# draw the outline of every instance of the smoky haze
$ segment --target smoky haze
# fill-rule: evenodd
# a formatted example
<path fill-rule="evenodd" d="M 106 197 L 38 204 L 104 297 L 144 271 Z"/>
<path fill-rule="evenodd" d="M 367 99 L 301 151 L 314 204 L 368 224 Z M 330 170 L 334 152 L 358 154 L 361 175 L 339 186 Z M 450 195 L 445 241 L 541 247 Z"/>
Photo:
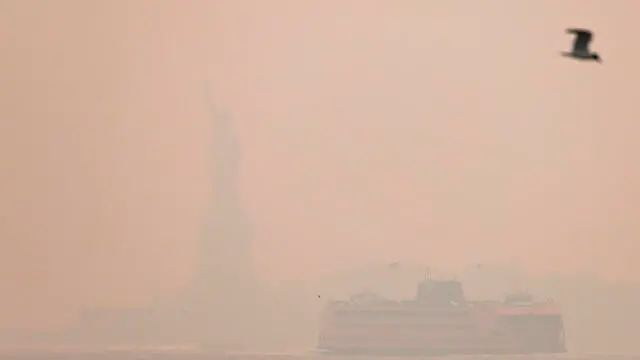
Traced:
<path fill-rule="evenodd" d="M 92 307 L 136 307 L 188 290 L 197 278 L 200 246 L 215 178 L 210 165 L 212 124 L 201 86 L 208 77 L 216 86 L 216 100 L 232 117 L 244 155 L 238 185 L 252 226 L 251 265 L 263 286 L 281 290 L 260 306 L 282 306 L 287 281 L 307 282 L 307 299 L 316 279 L 372 262 L 405 261 L 455 269 L 469 263 L 519 263 L 531 276 L 589 274 L 611 283 L 640 281 L 640 269 L 632 257 L 639 248 L 639 167 L 632 160 L 640 145 L 635 85 L 639 83 L 640 46 L 632 41 L 640 5 L 631 1 L 578 0 L 394 1 L 349 0 L 323 1 L 255 0 L 215 1 L 141 0 L 132 2 L 63 0 L 0 1 L 2 23 L 0 169 L 3 195 L 1 224 L 0 283 L 3 287 L 0 314 L 1 328 L 58 329 L 75 325 L 82 310 Z M 594 48 L 603 56 L 603 65 L 578 63 L 558 56 L 572 44 L 564 29 L 576 26 L 595 30 Z M 625 296 L 620 295 L 590 309 L 605 313 Z"/>

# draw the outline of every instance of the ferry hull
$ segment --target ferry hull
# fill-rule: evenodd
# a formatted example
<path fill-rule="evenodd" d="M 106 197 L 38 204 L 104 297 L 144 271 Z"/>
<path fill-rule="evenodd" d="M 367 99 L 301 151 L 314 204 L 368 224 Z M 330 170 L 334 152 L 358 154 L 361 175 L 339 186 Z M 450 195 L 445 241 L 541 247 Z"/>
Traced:
<path fill-rule="evenodd" d="M 566 352 L 562 317 L 558 309 L 551 302 L 534 302 L 527 298 L 525 302 L 504 301 L 482 302 L 467 301 L 462 294 L 461 284 L 447 284 L 451 289 L 439 289 L 437 285 L 428 284 L 431 288 L 418 292 L 416 299 L 407 301 L 390 301 L 371 296 L 346 302 L 333 302 L 327 305 L 317 347 L 326 354 L 361 355 L 423 356 L 436 355 L 557 354 Z"/>

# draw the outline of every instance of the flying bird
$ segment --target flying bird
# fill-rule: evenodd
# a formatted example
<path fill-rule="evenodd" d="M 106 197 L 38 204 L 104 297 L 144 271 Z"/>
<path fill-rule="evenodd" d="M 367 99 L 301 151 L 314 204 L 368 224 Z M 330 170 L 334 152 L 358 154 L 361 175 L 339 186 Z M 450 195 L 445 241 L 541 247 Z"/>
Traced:
<path fill-rule="evenodd" d="M 590 30 L 574 28 L 570 28 L 565 30 L 566 32 L 575 36 L 573 47 L 571 52 L 562 52 L 562 55 L 566 57 L 570 57 L 577 60 L 594 61 L 601 63 L 601 59 L 598 53 L 590 51 L 589 46 L 593 38 L 593 34 Z"/>

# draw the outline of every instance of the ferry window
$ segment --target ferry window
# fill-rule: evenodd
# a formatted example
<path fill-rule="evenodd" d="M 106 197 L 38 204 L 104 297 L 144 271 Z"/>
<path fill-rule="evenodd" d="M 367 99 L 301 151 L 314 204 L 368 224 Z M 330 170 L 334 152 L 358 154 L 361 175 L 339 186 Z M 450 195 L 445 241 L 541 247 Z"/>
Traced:
<path fill-rule="evenodd" d="M 526 316 L 506 316 L 502 318 L 502 321 L 506 323 L 510 328 L 520 328 L 526 324 Z"/>
<path fill-rule="evenodd" d="M 559 317 L 555 316 L 542 316 L 538 317 L 537 322 L 541 324 L 541 325 L 550 326 L 557 326 L 561 324 Z"/>

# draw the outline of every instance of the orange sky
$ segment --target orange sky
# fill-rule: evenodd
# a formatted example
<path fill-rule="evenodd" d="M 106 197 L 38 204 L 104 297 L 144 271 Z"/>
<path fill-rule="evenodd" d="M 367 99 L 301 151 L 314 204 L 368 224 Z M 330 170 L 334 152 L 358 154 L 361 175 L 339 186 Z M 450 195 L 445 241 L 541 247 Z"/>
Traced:
<path fill-rule="evenodd" d="M 640 4 L 630 1 L 544 0 L 426 1 L 352 0 L 312 1 L 277 0 L 84 2 L 80 0 L 45 0 L 29 2 L 0 2 L 0 12 L 5 29 L 0 38 L 6 54 L 0 61 L 3 88 L 0 156 L 2 191 L 0 282 L 4 295 L 0 326 L 61 324 L 85 304 L 132 304 L 187 284 L 191 277 L 211 185 L 207 150 L 210 131 L 202 90 L 203 78 L 213 79 L 219 105 L 234 115 L 244 149 L 242 188 L 255 225 L 254 257 L 260 276 L 269 280 L 312 278 L 369 261 L 420 261 L 448 267 L 470 262 L 519 262 L 535 273 L 591 271 L 612 278 L 640 279 L 640 270 L 630 257 L 640 246 L 638 167 L 632 156 L 639 151 L 639 108 L 633 97 L 639 80 L 640 46 L 630 41 Z M 557 56 L 572 42 L 564 28 L 579 25 L 596 30 L 594 45 L 604 59 L 603 65 L 576 63 Z"/>

